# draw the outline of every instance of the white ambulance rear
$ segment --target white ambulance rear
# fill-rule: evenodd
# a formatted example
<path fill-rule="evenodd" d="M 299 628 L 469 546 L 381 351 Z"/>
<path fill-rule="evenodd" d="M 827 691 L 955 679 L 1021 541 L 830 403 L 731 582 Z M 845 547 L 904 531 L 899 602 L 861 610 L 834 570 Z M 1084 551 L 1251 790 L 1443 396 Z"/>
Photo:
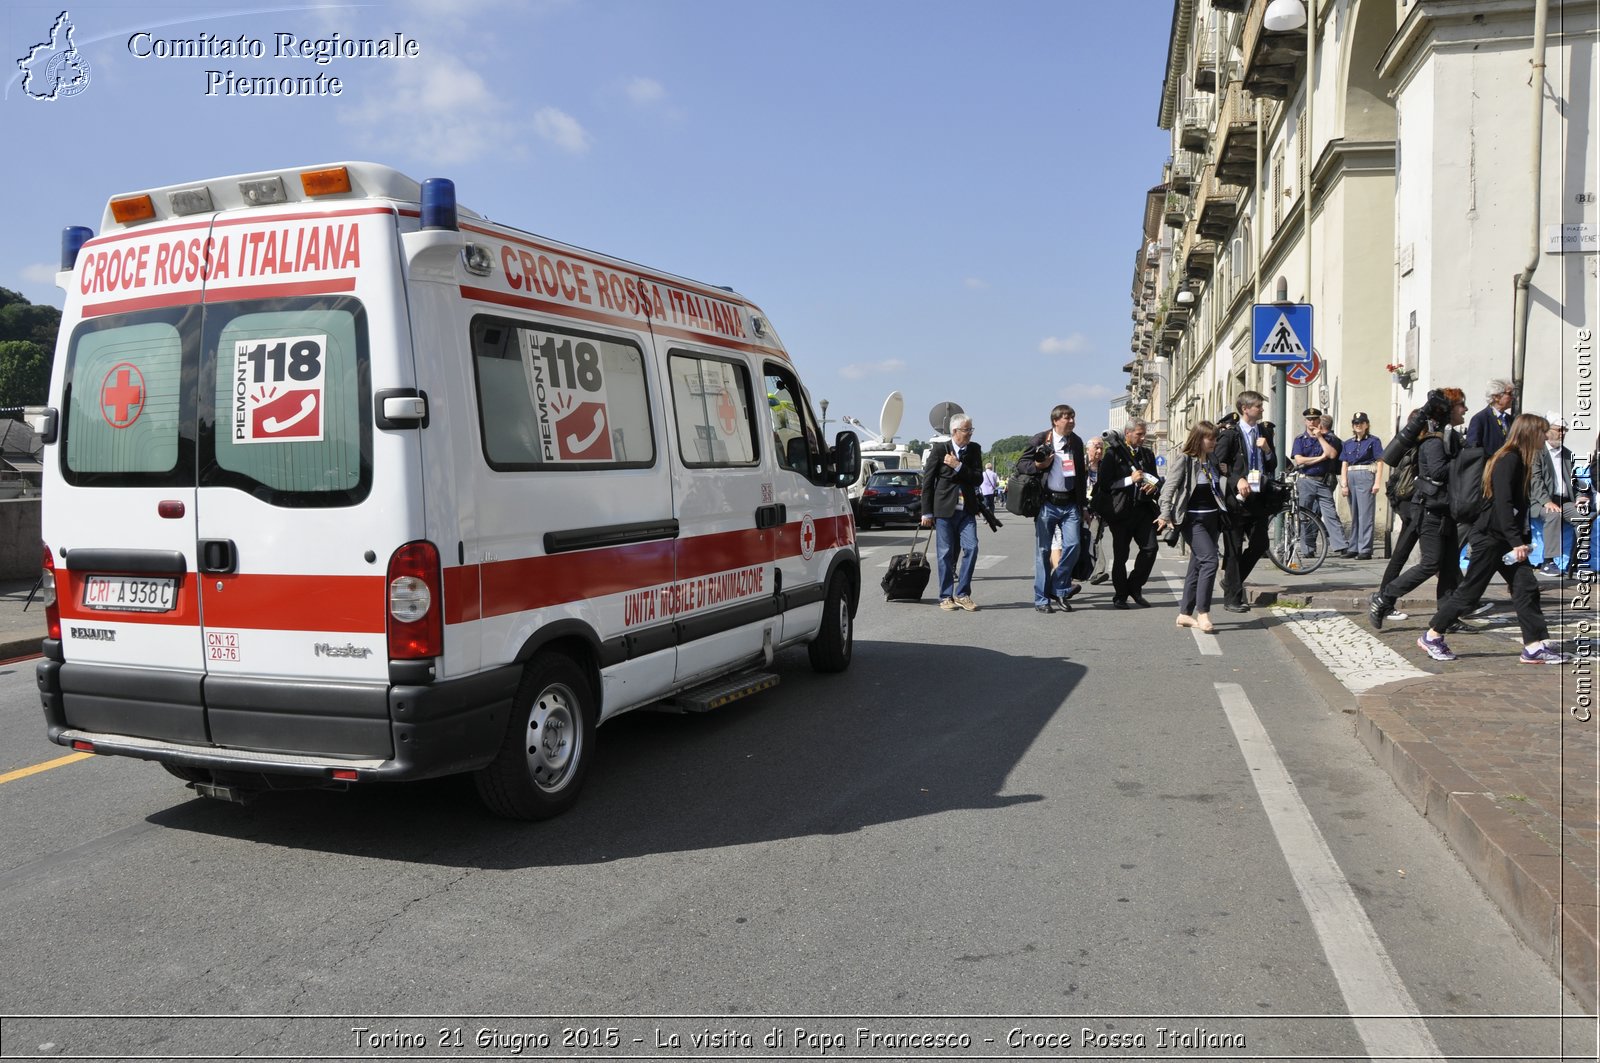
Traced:
<path fill-rule="evenodd" d="M 781 646 L 805 643 L 818 670 L 841 671 L 850 661 L 860 574 L 846 493 L 861 460 L 852 433 L 825 447 L 803 385 L 761 310 L 734 294 L 488 223 L 456 206 L 449 181 L 418 183 L 386 167 L 355 163 L 216 179 L 113 198 L 98 238 L 78 227 L 64 233 L 61 284 L 68 293 L 45 427 L 44 564 L 54 591 L 39 682 L 51 739 L 78 749 L 157 760 L 206 795 L 240 799 L 256 790 L 475 773 L 481 796 L 500 815 L 539 819 L 572 803 L 593 755 L 595 726 L 618 712 L 668 700 L 704 709 L 776 682 L 760 669 Z"/>

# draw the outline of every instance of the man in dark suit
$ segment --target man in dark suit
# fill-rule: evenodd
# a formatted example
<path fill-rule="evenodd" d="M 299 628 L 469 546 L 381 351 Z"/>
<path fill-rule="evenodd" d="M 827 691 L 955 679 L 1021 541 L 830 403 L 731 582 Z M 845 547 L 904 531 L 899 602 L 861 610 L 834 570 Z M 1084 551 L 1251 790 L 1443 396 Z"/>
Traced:
<path fill-rule="evenodd" d="M 1087 500 L 1088 477 L 1082 440 L 1075 432 L 1075 410 L 1062 403 L 1051 410 L 1051 428 L 1032 437 L 1015 466 L 1016 473 L 1039 475 L 1041 484 L 1041 507 L 1035 518 L 1036 540 L 1034 592 L 1035 608 L 1039 613 L 1070 612 L 1071 576 L 1079 552 L 1083 508 Z M 1055 530 L 1060 529 L 1062 552 L 1059 563 L 1052 568 L 1049 558 Z"/>
<path fill-rule="evenodd" d="M 973 443 L 971 418 L 960 414 L 951 421 L 952 441 L 932 444 L 923 468 L 921 501 L 923 528 L 936 528 L 941 610 L 977 611 L 971 595 L 971 581 L 977 557 L 976 519 L 981 509 L 976 490 L 984 472 L 981 449 Z"/>
<path fill-rule="evenodd" d="M 1474 415 L 1469 421 L 1465 437 L 1465 446 L 1483 448 L 1487 456 L 1496 452 L 1506 442 L 1512 417 L 1510 412 L 1515 396 L 1515 390 L 1511 382 L 1503 379 L 1495 379 L 1488 382 L 1486 389 L 1487 406 Z"/>
<path fill-rule="evenodd" d="M 1133 419 L 1127 422 L 1123 433 L 1106 432 L 1106 452 L 1101 462 L 1096 490 L 1095 507 L 1111 531 L 1113 551 L 1111 576 L 1114 590 L 1113 605 L 1118 608 L 1150 606 L 1141 594 L 1157 556 L 1157 535 L 1154 523 L 1159 507 L 1159 478 L 1154 454 L 1142 444 L 1148 428 L 1143 420 Z M 1138 545 L 1131 573 L 1126 569 L 1130 543 Z"/>
<path fill-rule="evenodd" d="M 1236 397 L 1237 423 L 1219 432 L 1214 453 L 1225 486 L 1224 497 L 1230 507 L 1230 522 L 1225 534 L 1228 549 L 1224 562 L 1222 586 L 1224 608 L 1236 613 L 1249 611 L 1244 584 L 1257 562 L 1267 551 L 1270 526 L 1275 506 L 1269 486 L 1279 461 L 1270 432 L 1262 418 L 1265 396 L 1247 389 Z"/>

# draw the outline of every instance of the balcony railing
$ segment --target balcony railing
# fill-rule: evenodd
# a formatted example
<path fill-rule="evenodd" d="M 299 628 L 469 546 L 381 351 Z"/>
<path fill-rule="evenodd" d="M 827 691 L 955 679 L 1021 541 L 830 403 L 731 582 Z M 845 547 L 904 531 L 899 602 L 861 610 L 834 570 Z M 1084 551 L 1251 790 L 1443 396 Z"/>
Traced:
<path fill-rule="evenodd" d="M 1254 103 L 1244 97 L 1240 83 L 1230 84 L 1223 98 L 1218 122 L 1215 172 L 1220 181 L 1249 188 L 1255 184 L 1257 155 L 1256 135 L 1257 127 Z"/>
<path fill-rule="evenodd" d="M 1198 240 L 1191 246 L 1184 262 L 1184 273 L 1190 279 L 1209 279 L 1213 274 L 1217 252 L 1217 244 L 1211 240 Z"/>
<path fill-rule="evenodd" d="M 1267 4 L 1260 2 L 1250 3 L 1246 17 L 1241 49 L 1244 59 L 1242 78 L 1245 89 L 1257 96 L 1285 100 L 1303 72 L 1306 50 L 1306 32 L 1302 29 L 1279 33 L 1267 31 L 1262 23 Z M 1312 20 L 1319 5 L 1316 0 L 1306 0 Z"/>
<path fill-rule="evenodd" d="M 1223 182 L 1219 179 L 1208 183 L 1197 221 L 1197 232 L 1207 240 L 1221 240 L 1227 237 L 1237 222 L 1244 192 L 1240 186 Z"/>
<path fill-rule="evenodd" d="M 1180 121 L 1180 147 L 1187 151 L 1204 152 L 1209 145 L 1212 132 L 1213 113 L 1211 100 L 1198 97 L 1191 97 L 1184 103 Z"/>

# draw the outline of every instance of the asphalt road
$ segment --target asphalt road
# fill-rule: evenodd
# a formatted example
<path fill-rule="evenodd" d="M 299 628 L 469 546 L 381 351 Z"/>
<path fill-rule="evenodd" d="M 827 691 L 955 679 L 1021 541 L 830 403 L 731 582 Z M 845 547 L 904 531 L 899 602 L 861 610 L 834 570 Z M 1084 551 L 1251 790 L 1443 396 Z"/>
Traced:
<path fill-rule="evenodd" d="M 1260 619 L 1218 612 L 1215 638 L 1173 628 L 1172 591 L 1156 579 L 1151 610 L 1112 610 L 1108 588 L 1090 588 L 1073 614 L 1042 616 L 1031 609 L 1031 526 L 1015 519 L 982 539 L 974 615 L 882 601 L 875 583 L 909 531 L 864 533 L 868 581 L 850 670 L 836 677 L 812 674 L 802 651 L 779 657 L 780 687 L 707 716 L 631 715 L 600 729 L 600 757 L 577 809 L 549 824 L 519 825 L 487 818 L 464 780 L 265 797 L 243 808 L 199 799 L 154 764 L 85 757 L 0 784 L 0 1056 L 231 1055 L 397 1057 L 1046 1058 L 1237 1057 L 1595 1058 L 1594 1027 L 1355 740 L 1344 704 L 1327 702 Z M 69 755 L 45 741 L 30 663 L 0 667 L 0 776 Z M 728 1031 L 696 1048 L 695 1030 Z"/>

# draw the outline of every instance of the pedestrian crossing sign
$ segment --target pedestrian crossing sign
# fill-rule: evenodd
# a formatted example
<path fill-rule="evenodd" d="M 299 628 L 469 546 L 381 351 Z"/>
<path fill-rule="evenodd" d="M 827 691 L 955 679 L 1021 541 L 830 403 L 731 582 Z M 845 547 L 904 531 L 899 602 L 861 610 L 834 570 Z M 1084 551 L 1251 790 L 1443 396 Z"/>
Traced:
<path fill-rule="evenodd" d="M 1253 308 L 1251 341 L 1252 361 L 1258 364 L 1296 365 L 1309 363 L 1312 359 L 1312 306 L 1308 304 L 1255 304 Z"/>

